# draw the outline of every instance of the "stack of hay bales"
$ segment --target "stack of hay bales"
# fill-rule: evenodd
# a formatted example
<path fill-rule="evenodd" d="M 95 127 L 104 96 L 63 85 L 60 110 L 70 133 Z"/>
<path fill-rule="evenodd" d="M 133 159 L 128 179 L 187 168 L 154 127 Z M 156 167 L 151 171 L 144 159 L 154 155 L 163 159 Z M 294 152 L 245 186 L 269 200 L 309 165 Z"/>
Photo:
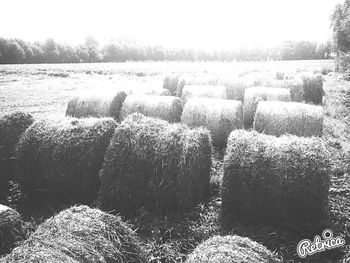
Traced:
<path fill-rule="evenodd" d="M 121 114 L 121 120 L 134 113 L 140 113 L 146 116 L 155 117 L 171 122 L 178 122 L 180 121 L 183 108 L 182 102 L 179 98 L 171 96 L 162 96 L 140 95 L 131 95 L 126 98 L 122 107 Z"/>
<path fill-rule="evenodd" d="M 19 141 L 22 134 L 34 121 L 33 117 L 29 114 L 21 112 L 11 113 L 13 114 L 4 115 L 0 120 L 0 183 L 0 200 L 8 189 L 8 181 L 12 179 L 13 175 L 14 163 L 14 158 L 16 146 Z"/>
<path fill-rule="evenodd" d="M 244 110 L 243 108 L 244 116 L 244 125 L 247 129 L 253 125 L 254 117 L 256 110 L 259 101 L 290 101 L 290 93 L 289 89 L 277 88 L 257 87 L 253 87 L 245 90 L 244 99 Z"/>
<path fill-rule="evenodd" d="M 169 90 L 170 94 L 170 96 L 176 96 L 178 87 L 179 80 L 179 76 L 166 76 L 164 79 L 163 85 L 163 89 Z"/>
<path fill-rule="evenodd" d="M 9 253 L 14 247 L 16 242 L 21 240 L 24 234 L 23 227 L 24 223 L 21 218 L 20 214 L 14 210 L 6 206 L 0 204 L 0 256 Z"/>
<path fill-rule="evenodd" d="M 323 79 L 322 75 L 318 74 L 308 74 L 302 76 L 304 92 L 304 99 L 306 102 L 310 102 L 316 104 L 320 104 L 322 103 L 322 99 L 325 94 L 324 90 L 323 89 Z"/>
<path fill-rule="evenodd" d="M 118 217 L 103 212 L 97 209 L 92 209 L 86 206 L 77 206 L 63 211 L 41 224 L 35 232 L 20 246 L 15 249 L 7 256 L 0 261 L 4 263 L 17 262 L 62 262 L 113 262 L 117 263 L 137 262 L 139 263 L 147 261 L 133 230 Z"/>
<path fill-rule="evenodd" d="M 103 94 L 99 95 L 95 94 L 78 96 L 71 99 L 68 103 L 66 112 L 66 116 L 77 117 L 75 118 L 96 117 L 98 118 L 103 117 L 111 117 L 117 120 L 119 120 L 121 108 L 125 99 L 128 95 L 123 91 L 119 91 L 112 95 Z"/>
<path fill-rule="evenodd" d="M 208 129 L 211 133 L 214 146 L 221 147 L 225 146 L 229 135 L 234 129 L 243 129 L 243 107 L 242 102 L 238 101 L 206 98 L 195 98 L 189 100 L 185 105 L 181 118 L 181 122 L 191 127 L 198 127 L 202 126 Z"/>
<path fill-rule="evenodd" d="M 115 209 L 119 212 L 130 213 L 141 207 L 162 213 L 187 210 L 203 200 L 208 194 L 211 163 L 212 146 L 209 132 L 203 128 L 191 129 L 181 124 L 171 124 L 160 119 L 146 117 L 140 114 L 135 114 L 130 116 L 118 126 L 105 155 L 105 160 L 100 172 L 101 184 L 99 195 L 99 199 L 104 209 Z"/>
<path fill-rule="evenodd" d="M 234 263 L 238 262 L 261 263 L 277 263 L 281 262 L 275 255 L 264 246 L 247 238 L 242 237 L 238 236 L 214 236 L 201 244 L 190 254 L 186 262 L 187 263 L 202 263 L 206 262 L 215 263 L 230 262 Z"/>
<path fill-rule="evenodd" d="M 228 145 L 224 161 L 224 174 L 222 186 L 222 213 L 224 217 L 240 219 L 247 223 L 277 225 L 290 224 L 300 227 L 307 225 L 316 226 L 327 218 L 327 204 L 330 181 L 329 149 L 326 143 L 321 139 L 316 137 L 309 138 L 290 136 L 276 137 L 242 130 L 232 131 L 228 141 Z"/>
<path fill-rule="evenodd" d="M 322 136 L 323 126 L 323 110 L 321 106 L 317 106 L 293 102 L 288 102 L 272 101 L 274 102 L 259 101 L 254 120 L 254 124 L 253 127 L 256 131 L 270 135 L 279 136 L 286 134 L 309 137 L 312 136 Z"/>
<path fill-rule="evenodd" d="M 181 97 L 184 103 L 185 103 L 191 98 L 197 98 L 201 97 L 208 98 L 213 98 L 226 99 L 226 87 L 224 86 L 204 85 L 185 85 L 182 92 L 182 96 Z"/>
<path fill-rule="evenodd" d="M 68 202 L 74 202 L 89 203 L 95 199 L 99 186 L 99 181 L 98 174 L 103 162 L 105 151 L 108 145 L 117 125 L 115 121 L 111 118 L 99 119 L 81 119 L 67 118 L 60 120 L 44 120 L 36 122 L 25 132 L 18 145 L 16 156 L 16 164 L 15 177 L 22 184 L 23 190 L 30 198 L 36 198 L 44 196 L 46 200 Z"/>

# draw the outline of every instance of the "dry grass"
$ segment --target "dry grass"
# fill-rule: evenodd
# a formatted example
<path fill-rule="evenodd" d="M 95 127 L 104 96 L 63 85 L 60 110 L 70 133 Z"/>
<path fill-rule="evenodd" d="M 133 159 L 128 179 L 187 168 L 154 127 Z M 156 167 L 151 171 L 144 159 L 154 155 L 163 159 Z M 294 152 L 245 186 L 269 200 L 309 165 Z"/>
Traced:
<path fill-rule="evenodd" d="M 274 102 L 259 101 L 254 120 L 254 124 L 253 127 L 256 131 L 270 135 L 279 136 L 286 134 L 309 137 L 312 136 L 322 136 L 323 128 L 323 111 L 322 107 L 300 103 L 290 102 L 286 102 L 272 101 Z"/>
<path fill-rule="evenodd" d="M 227 139 L 232 130 L 243 128 L 243 106 L 240 101 L 216 99 L 200 98 L 189 99 L 185 105 L 183 113 L 180 121 L 190 127 L 199 127 L 203 126 L 209 130 L 211 134 L 214 146 L 221 147 L 226 147 Z"/>

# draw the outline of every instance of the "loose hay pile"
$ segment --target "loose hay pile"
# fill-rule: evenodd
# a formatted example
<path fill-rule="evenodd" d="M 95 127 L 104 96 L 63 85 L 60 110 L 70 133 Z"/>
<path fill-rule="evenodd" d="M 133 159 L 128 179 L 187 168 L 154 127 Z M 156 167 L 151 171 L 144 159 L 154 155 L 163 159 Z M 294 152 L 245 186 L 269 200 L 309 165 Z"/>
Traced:
<path fill-rule="evenodd" d="M 275 255 L 264 246 L 247 238 L 242 237 L 238 236 L 214 236 L 201 244 L 190 254 L 186 262 L 187 263 L 202 263 L 206 262 L 215 263 L 229 262 L 236 263 L 246 262 L 253 263 L 276 263 L 280 262 Z"/>
<path fill-rule="evenodd" d="M 254 88 L 249 88 L 245 90 L 244 101 L 244 110 L 243 108 L 244 116 L 244 126 L 248 128 L 253 125 L 254 117 L 259 100 L 260 101 L 290 101 L 290 91 L 287 89 L 278 88 L 256 87 L 252 87 Z"/>
<path fill-rule="evenodd" d="M 6 115 L 0 118 L 0 198 L 4 195 L 8 188 L 8 182 L 13 176 L 14 155 L 16 146 L 20 139 L 20 137 L 23 133 L 34 121 L 33 117 L 29 114 L 21 112 L 17 112 L 15 113 Z"/>
<path fill-rule="evenodd" d="M 180 121 L 190 127 L 198 127 L 202 126 L 208 129 L 211 133 L 214 146 L 225 147 L 229 135 L 234 129 L 243 129 L 243 106 L 240 101 L 216 99 L 200 98 L 196 98 L 194 99 L 190 99 L 185 105 L 183 113 Z"/>
<path fill-rule="evenodd" d="M 325 94 L 323 87 L 323 79 L 322 75 L 305 75 L 303 76 L 302 76 L 304 91 L 304 99 L 306 102 L 310 102 L 316 104 L 322 104 L 322 99 Z"/>
<path fill-rule="evenodd" d="M 134 113 L 140 113 L 146 116 L 155 117 L 171 122 L 179 122 L 181 118 L 182 111 L 183 109 L 182 102 L 179 98 L 171 96 L 164 96 L 138 95 L 131 95 L 133 96 L 128 96 L 124 102 L 121 112 L 121 120 Z"/>
<path fill-rule="evenodd" d="M 9 253 L 14 247 L 16 242 L 20 241 L 23 236 L 23 222 L 19 213 L 12 209 L 6 206 L 0 204 L 0 256 Z"/>
<path fill-rule="evenodd" d="M 119 212 L 132 212 L 141 207 L 163 213 L 187 210 L 202 200 L 208 195 L 212 148 L 209 132 L 203 128 L 191 129 L 181 124 L 170 124 L 162 120 L 142 116 L 141 114 L 135 114 L 130 116 L 118 126 L 105 155 L 105 160 L 100 173 L 101 183 L 99 198 L 103 207 L 108 210 L 115 209 Z"/>
<path fill-rule="evenodd" d="M 92 201 L 96 196 L 99 186 L 98 174 L 103 162 L 105 151 L 116 128 L 116 122 L 112 119 L 108 118 L 102 119 L 79 119 L 67 118 L 60 120 L 53 120 L 39 121 L 33 124 L 24 134 L 18 146 L 17 152 L 16 169 L 16 177 L 21 184 L 25 193 L 32 198 L 36 198 L 39 193 L 47 199 L 54 201 L 87 203 Z"/>
<path fill-rule="evenodd" d="M 86 206 L 76 206 L 61 212 L 40 225 L 36 231 L 19 247 L 13 250 L 11 254 L 0 260 L 2 263 L 17 262 L 88 262 L 95 262 L 126 263 L 147 262 L 133 231 L 118 217 L 103 212 L 97 209 L 92 209 Z"/>
<path fill-rule="evenodd" d="M 181 97 L 184 103 L 185 103 L 191 98 L 196 98 L 200 97 L 209 98 L 213 98 L 226 99 L 226 87 L 224 86 L 204 85 L 185 85 L 182 91 L 182 95 Z"/>
<path fill-rule="evenodd" d="M 163 89 L 169 90 L 171 96 L 176 96 L 177 92 L 178 85 L 179 81 L 179 76 L 166 76 L 163 83 Z"/>
<path fill-rule="evenodd" d="M 75 97 L 69 101 L 66 112 L 66 116 L 77 117 L 75 118 L 96 117 L 111 117 L 117 120 L 119 120 L 121 108 L 125 99 L 128 95 L 123 91 L 119 91 L 115 94 L 107 95 L 108 94 L 100 95 L 88 95 Z"/>
<path fill-rule="evenodd" d="M 304 227 L 308 224 L 315 227 L 326 218 L 328 193 L 330 182 L 329 150 L 324 141 L 315 137 L 309 138 L 290 136 L 277 137 L 240 130 L 232 132 L 229 138 L 228 145 L 224 161 L 224 171 L 222 197 L 222 212 L 224 217 L 229 216 L 242 219 L 245 223 L 277 225 L 290 224 Z"/>
<path fill-rule="evenodd" d="M 254 121 L 254 130 L 263 133 L 276 136 L 280 136 L 284 134 L 289 134 L 308 137 L 313 136 L 322 136 L 323 126 L 323 110 L 321 106 L 317 106 L 300 103 L 290 102 L 281 102 L 277 101 L 271 102 L 259 101 Z"/>

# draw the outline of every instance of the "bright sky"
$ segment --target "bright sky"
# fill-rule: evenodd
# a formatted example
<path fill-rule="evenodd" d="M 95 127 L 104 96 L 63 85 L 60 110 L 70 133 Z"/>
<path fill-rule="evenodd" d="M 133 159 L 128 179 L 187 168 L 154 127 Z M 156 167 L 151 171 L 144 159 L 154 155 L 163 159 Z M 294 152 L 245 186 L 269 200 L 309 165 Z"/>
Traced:
<path fill-rule="evenodd" d="M 340 0 L 171 0 L 29 0 L 0 0 L 0 37 L 13 38 L 17 37 L 29 41 L 44 40 L 51 37 L 58 41 L 73 44 L 82 43 L 87 36 L 92 36 L 104 43 L 116 38 L 132 38 L 155 44 L 179 47 L 217 48 L 226 48 L 244 45 L 254 46 L 275 44 L 287 39 L 300 40 L 325 41 L 331 37 L 331 32 L 329 26 L 329 18 L 336 4 L 344 1 Z"/>

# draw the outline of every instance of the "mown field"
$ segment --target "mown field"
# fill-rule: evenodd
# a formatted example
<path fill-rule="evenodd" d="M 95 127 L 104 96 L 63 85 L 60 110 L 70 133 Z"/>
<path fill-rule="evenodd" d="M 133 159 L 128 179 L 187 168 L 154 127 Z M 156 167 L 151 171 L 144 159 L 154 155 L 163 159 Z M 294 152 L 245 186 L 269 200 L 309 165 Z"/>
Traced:
<path fill-rule="evenodd" d="M 239 76 L 251 73 L 259 73 L 273 75 L 277 72 L 295 73 L 300 72 L 310 72 L 323 74 L 325 96 L 322 104 L 324 112 L 323 135 L 341 149 L 337 154 L 345 156 L 350 149 L 350 82 L 344 80 L 340 74 L 334 72 L 334 61 L 286 61 L 280 62 L 199 63 L 180 62 L 120 63 L 41 65 L 0 65 L 0 116 L 18 111 L 28 112 L 38 119 L 54 119 L 64 117 L 68 102 L 73 96 L 92 92 L 105 93 L 126 86 L 141 86 L 146 83 L 162 88 L 164 77 L 169 74 L 207 79 L 216 79 Z M 264 245 L 286 262 L 348 262 L 350 255 L 350 234 L 350 185 L 347 172 L 332 178 L 329 201 L 338 233 L 346 239 L 348 246 L 303 259 L 299 258 L 296 252 L 296 244 L 305 237 L 312 238 L 307 228 L 299 229 L 294 226 L 274 227 L 259 225 L 249 226 L 238 222 L 228 227 L 221 222 L 220 214 L 221 204 L 220 188 L 222 177 L 223 150 L 216 151 L 211 173 L 210 198 L 188 213 L 164 216 L 156 215 L 142 209 L 135 215 L 122 218 L 131 224 L 140 238 L 149 262 L 184 262 L 188 254 L 203 241 L 217 234 L 221 235 L 232 234 L 248 237 Z M 26 207 L 20 205 L 21 194 L 14 185 L 6 204 L 20 210 L 26 222 L 27 237 L 35 230 L 38 224 L 64 208 L 45 204 L 32 204 Z"/>

